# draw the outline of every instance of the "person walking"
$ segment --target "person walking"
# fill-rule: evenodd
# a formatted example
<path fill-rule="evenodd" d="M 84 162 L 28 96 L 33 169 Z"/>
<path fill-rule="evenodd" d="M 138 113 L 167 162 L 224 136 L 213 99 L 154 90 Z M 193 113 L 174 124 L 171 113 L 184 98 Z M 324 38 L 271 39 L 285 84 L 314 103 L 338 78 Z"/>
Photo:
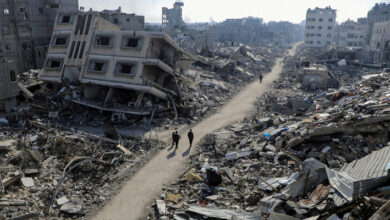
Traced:
<path fill-rule="evenodd" d="M 175 130 L 172 134 L 172 142 L 171 149 L 175 144 L 175 137 L 176 139 L 175 134 Z"/>
<path fill-rule="evenodd" d="M 192 147 L 192 143 L 194 138 L 194 135 L 191 128 L 190 131 L 188 133 L 188 137 L 190 145 L 189 149 L 190 148 Z"/>
<path fill-rule="evenodd" d="M 260 83 L 262 83 L 263 77 L 263 75 L 261 73 L 259 76 Z"/>
<path fill-rule="evenodd" d="M 180 134 L 179 136 L 178 131 L 176 131 L 175 136 L 175 143 L 176 145 L 175 150 L 179 149 L 178 148 L 179 141 L 180 139 Z"/>

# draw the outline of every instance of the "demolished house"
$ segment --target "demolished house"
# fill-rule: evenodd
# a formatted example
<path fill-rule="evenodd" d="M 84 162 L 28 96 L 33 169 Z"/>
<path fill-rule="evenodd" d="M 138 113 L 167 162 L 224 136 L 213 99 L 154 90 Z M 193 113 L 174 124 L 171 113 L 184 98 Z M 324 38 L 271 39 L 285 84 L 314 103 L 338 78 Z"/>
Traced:
<path fill-rule="evenodd" d="M 73 102 L 103 111 L 116 112 L 137 115 L 148 115 L 157 110 L 164 110 L 171 109 L 176 110 L 175 105 L 180 99 L 180 92 L 176 80 L 176 76 L 193 62 L 194 58 L 186 53 L 166 34 L 159 32 L 127 31 L 121 31 L 119 27 L 101 17 L 99 13 L 62 14 L 58 16 L 47 58 L 45 65 L 40 76 L 45 81 L 55 83 L 68 82 L 72 83 L 71 91 L 65 98 Z M 168 101 L 165 105 L 163 101 Z"/>
<path fill-rule="evenodd" d="M 17 102 L 16 98 L 19 93 L 18 83 L 17 80 L 15 70 L 15 63 L 10 61 L 7 61 L 3 58 L 1 58 L 0 65 L 0 70 L 1 68 L 0 75 L 0 117 L 2 112 L 5 113 L 10 113 L 15 106 L 16 106 Z"/>
<path fill-rule="evenodd" d="M 302 84 L 305 89 L 312 90 L 326 90 L 329 88 L 338 88 L 339 83 L 338 82 L 329 71 L 326 66 L 321 66 L 317 65 L 315 66 L 314 66 L 303 68 L 303 79 Z"/>

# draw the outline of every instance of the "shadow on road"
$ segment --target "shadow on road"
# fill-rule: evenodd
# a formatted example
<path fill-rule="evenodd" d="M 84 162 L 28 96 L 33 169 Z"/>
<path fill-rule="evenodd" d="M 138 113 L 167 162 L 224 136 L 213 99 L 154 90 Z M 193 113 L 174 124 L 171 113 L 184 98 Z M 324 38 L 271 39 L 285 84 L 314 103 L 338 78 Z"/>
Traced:
<path fill-rule="evenodd" d="M 167 154 L 167 159 L 170 159 L 176 156 L 176 150 L 172 152 L 168 155 Z"/>
<path fill-rule="evenodd" d="M 171 145 L 167 150 L 168 151 L 172 150 L 174 146 L 175 145 Z"/>
<path fill-rule="evenodd" d="M 182 153 L 182 157 L 185 157 L 189 155 L 190 153 L 190 148 L 189 148 L 184 152 Z"/>

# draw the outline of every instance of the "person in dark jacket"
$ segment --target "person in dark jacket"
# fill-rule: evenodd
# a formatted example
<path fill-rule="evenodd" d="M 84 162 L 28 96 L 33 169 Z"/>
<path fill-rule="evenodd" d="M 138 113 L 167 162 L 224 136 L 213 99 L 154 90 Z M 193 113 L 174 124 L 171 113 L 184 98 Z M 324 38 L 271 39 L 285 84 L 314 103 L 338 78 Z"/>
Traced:
<path fill-rule="evenodd" d="M 188 137 L 190 145 L 190 149 L 192 147 L 193 139 L 194 139 L 194 135 L 192 131 L 192 129 L 190 129 L 190 131 L 188 133 Z"/>
<path fill-rule="evenodd" d="M 260 73 L 259 78 L 260 83 L 262 83 L 263 77 L 262 73 L 261 75 Z"/>
<path fill-rule="evenodd" d="M 171 149 L 175 144 L 175 132 L 173 132 L 172 135 L 172 142 Z"/>
<path fill-rule="evenodd" d="M 175 143 L 176 147 L 175 145 L 175 150 L 179 149 L 178 148 L 179 141 L 180 139 L 180 134 L 179 136 L 178 131 L 176 131 L 175 134 L 175 140 L 174 138 Z"/>

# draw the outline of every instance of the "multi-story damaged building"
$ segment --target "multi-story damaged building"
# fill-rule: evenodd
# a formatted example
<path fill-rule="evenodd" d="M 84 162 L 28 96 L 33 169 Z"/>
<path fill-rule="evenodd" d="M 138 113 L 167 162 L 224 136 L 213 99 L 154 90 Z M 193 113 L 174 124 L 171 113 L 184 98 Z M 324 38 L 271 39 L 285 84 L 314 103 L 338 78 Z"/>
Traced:
<path fill-rule="evenodd" d="M 185 25 L 185 24 L 182 17 L 182 8 L 184 5 L 184 3 L 180 1 L 176 1 L 174 4 L 172 9 L 168 9 L 167 7 L 163 7 L 162 10 L 162 27 L 164 30 L 168 30 L 181 29 L 186 26 Z"/>
<path fill-rule="evenodd" d="M 18 72 L 27 70 L 33 68 L 39 68 L 43 65 L 52 33 L 56 16 L 58 12 L 78 12 L 78 0 L 0 0 L 0 17 L 1 33 L 0 38 L 4 45 L 4 49 L 3 54 L 9 59 L 15 61 Z"/>
<path fill-rule="evenodd" d="M 376 23 L 388 21 L 390 20 L 390 4 L 386 4 L 384 3 L 378 4 L 378 3 L 368 12 L 367 17 L 367 21 L 369 26 L 368 33 L 367 42 L 366 40 L 367 49 L 370 50 L 371 46 L 371 39 L 373 32 L 374 26 Z"/>
<path fill-rule="evenodd" d="M 370 50 L 372 57 L 374 63 L 385 63 L 390 64 L 390 20 L 383 22 L 375 23 L 371 34 L 370 49 Z"/>
<path fill-rule="evenodd" d="M 339 30 L 337 44 L 338 47 L 363 47 L 365 46 L 365 42 L 368 32 L 368 24 L 356 22 L 351 20 L 347 20 L 338 27 Z"/>
<path fill-rule="evenodd" d="M 305 47 L 313 47 L 322 48 L 331 45 L 334 40 L 335 36 L 336 18 L 336 10 L 329 7 L 325 7 L 327 8 L 322 8 L 308 9 L 306 17 L 305 38 Z"/>
<path fill-rule="evenodd" d="M 15 62 L 11 61 L 7 61 L 4 57 L 0 58 L 0 115 L 2 115 L 2 113 L 7 113 L 11 112 L 14 107 L 16 106 L 17 102 L 16 97 L 19 93 L 19 89 L 17 79 Z"/>
<path fill-rule="evenodd" d="M 90 13 L 62 14 L 58 16 L 51 43 L 44 68 L 40 76 L 45 81 L 59 83 L 63 81 L 68 81 L 80 84 L 77 95 L 75 91 L 70 99 L 74 102 L 94 108 L 106 111 L 119 112 L 142 115 L 146 115 L 157 109 L 164 109 L 175 106 L 175 102 L 180 98 L 180 92 L 176 81 L 176 77 L 182 69 L 192 64 L 193 58 L 185 53 L 169 36 L 161 32 L 129 31 L 121 31 L 120 27 L 104 19 L 100 13 L 88 12 Z"/>

